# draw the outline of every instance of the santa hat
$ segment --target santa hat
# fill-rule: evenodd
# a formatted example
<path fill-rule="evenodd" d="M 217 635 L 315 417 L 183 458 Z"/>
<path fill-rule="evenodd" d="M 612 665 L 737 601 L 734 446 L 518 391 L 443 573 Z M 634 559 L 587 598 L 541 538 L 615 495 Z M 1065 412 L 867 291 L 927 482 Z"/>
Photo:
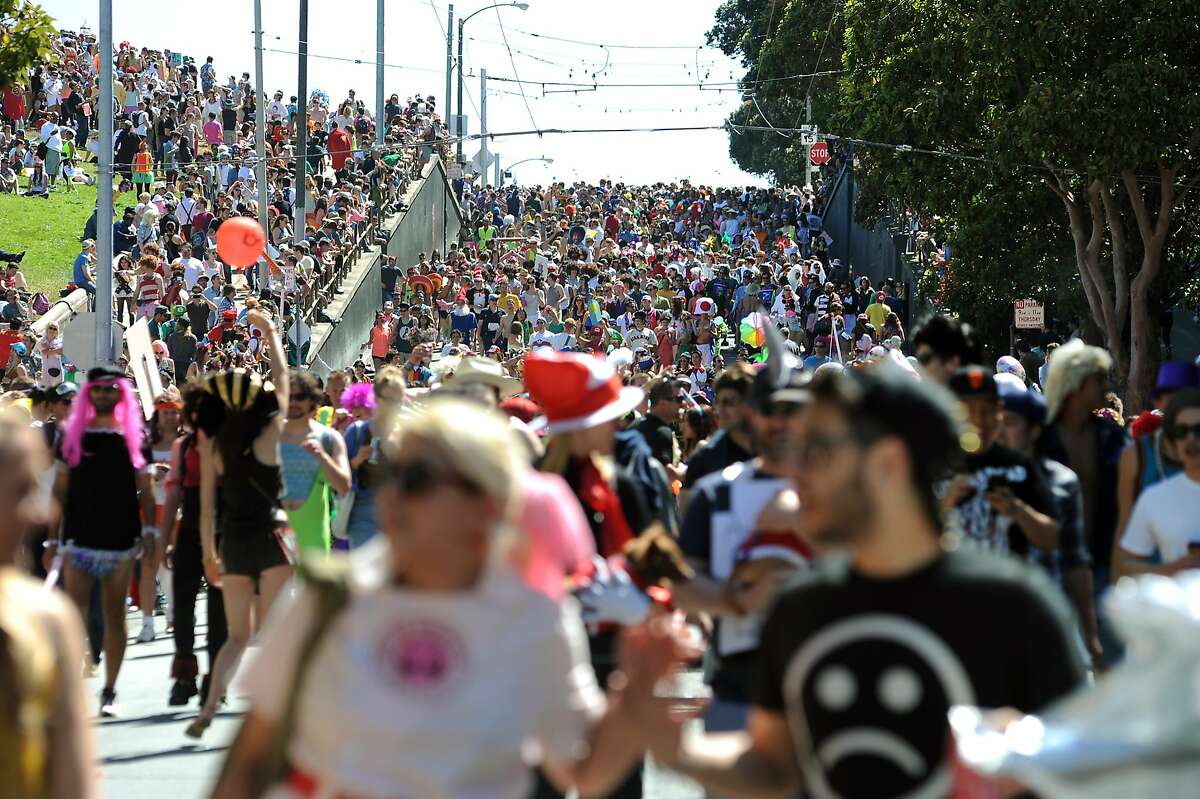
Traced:
<path fill-rule="evenodd" d="M 812 550 L 798 537 L 793 532 L 778 532 L 756 531 L 749 536 L 738 549 L 735 556 L 735 563 L 744 563 L 767 559 L 778 559 L 799 567 L 803 566 L 813 558 Z"/>
<path fill-rule="evenodd" d="M 549 434 L 585 429 L 619 418 L 639 405 L 645 397 L 643 389 L 623 385 L 613 366 L 606 361 L 586 354 L 561 352 L 544 349 L 528 354 L 524 360 L 524 377 L 526 389 L 533 400 L 543 407 L 544 416 L 531 423 L 534 429 L 544 428 Z"/>

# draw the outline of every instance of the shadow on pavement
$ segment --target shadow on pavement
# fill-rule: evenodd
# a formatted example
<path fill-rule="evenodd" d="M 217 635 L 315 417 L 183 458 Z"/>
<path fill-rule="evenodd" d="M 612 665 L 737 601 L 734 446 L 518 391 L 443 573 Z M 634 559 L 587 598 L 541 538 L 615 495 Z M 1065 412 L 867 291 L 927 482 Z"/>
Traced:
<path fill-rule="evenodd" d="M 207 754 L 229 750 L 229 745 L 211 747 L 195 743 L 186 743 L 177 748 L 164 750 L 123 755 L 115 755 L 106 757 L 101 760 L 102 764 L 110 765 L 139 762 L 147 760 L 184 755 Z"/>
<path fill-rule="evenodd" d="M 97 719 L 99 727 L 105 727 L 134 724 L 143 725 L 152 725 L 185 721 L 189 721 L 196 716 L 197 712 L 196 708 L 182 708 L 178 711 L 169 712 L 148 716 L 111 719 Z M 216 718 L 240 718 L 244 713 L 240 711 L 226 710 L 217 712 Z"/>

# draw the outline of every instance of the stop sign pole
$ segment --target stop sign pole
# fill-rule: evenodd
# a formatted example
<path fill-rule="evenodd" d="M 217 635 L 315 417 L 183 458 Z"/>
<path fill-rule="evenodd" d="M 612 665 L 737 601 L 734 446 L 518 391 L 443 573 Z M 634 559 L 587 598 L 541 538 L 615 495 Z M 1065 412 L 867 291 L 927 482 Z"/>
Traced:
<path fill-rule="evenodd" d="M 801 128 L 801 138 L 806 157 L 805 182 L 805 190 L 812 190 L 812 176 L 814 163 L 812 157 L 812 149 L 813 145 L 816 140 L 817 130 L 815 126 L 809 125 L 803 125 Z"/>

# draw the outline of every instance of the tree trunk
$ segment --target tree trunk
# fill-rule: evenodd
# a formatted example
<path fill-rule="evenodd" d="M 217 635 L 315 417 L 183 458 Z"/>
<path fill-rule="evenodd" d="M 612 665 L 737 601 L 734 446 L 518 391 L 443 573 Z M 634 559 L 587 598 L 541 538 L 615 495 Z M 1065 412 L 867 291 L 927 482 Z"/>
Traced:
<path fill-rule="evenodd" d="M 1159 165 L 1160 189 L 1159 205 L 1156 218 L 1152 219 L 1143 197 L 1142 188 L 1134 172 L 1128 169 L 1122 171 L 1122 179 L 1134 213 L 1143 246 L 1143 256 L 1140 270 L 1131 285 L 1130 318 L 1131 322 L 1130 369 L 1130 383 L 1127 404 L 1135 414 L 1150 407 L 1150 395 L 1155 384 L 1160 358 L 1160 326 L 1158 316 L 1150 306 L 1151 289 L 1161 270 L 1162 254 L 1169 231 L 1174 206 L 1178 200 L 1175 183 L 1178 166 Z"/>
<path fill-rule="evenodd" d="M 1088 180 L 1086 200 L 1077 199 L 1065 182 L 1056 175 L 1045 180 L 1046 184 L 1062 201 L 1067 212 L 1075 252 L 1077 268 L 1093 320 L 1103 334 L 1106 348 L 1113 356 L 1117 383 L 1123 395 L 1129 374 L 1129 360 L 1123 337 L 1123 321 L 1118 325 L 1118 306 L 1108 281 L 1099 265 L 1099 257 L 1105 231 L 1103 194 L 1107 191 L 1102 181 L 1094 178 Z M 1122 285 L 1121 275 L 1116 275 L 1115 283 Z"/>

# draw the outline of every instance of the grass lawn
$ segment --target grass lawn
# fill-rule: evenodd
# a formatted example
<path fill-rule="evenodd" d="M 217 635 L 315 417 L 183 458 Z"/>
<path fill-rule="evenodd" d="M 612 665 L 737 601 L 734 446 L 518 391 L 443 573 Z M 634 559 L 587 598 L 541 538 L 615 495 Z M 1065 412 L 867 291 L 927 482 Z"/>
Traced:
<path fill-rule="evenodd" d="M 53 302 L 59 292 L 71 279 L 74 258 L 79 252 L 79 241 L 86 222 L 96 205 L 97 187 L 76 183 L 72 192 L 66 192 L 61 188 L 51 193 L 49 199 L 31 198 L 6 194 L 0 196 L 0 248 L 12 252 L 27 251 L 21 267 L 32 290 L 47 292 Z"/>

